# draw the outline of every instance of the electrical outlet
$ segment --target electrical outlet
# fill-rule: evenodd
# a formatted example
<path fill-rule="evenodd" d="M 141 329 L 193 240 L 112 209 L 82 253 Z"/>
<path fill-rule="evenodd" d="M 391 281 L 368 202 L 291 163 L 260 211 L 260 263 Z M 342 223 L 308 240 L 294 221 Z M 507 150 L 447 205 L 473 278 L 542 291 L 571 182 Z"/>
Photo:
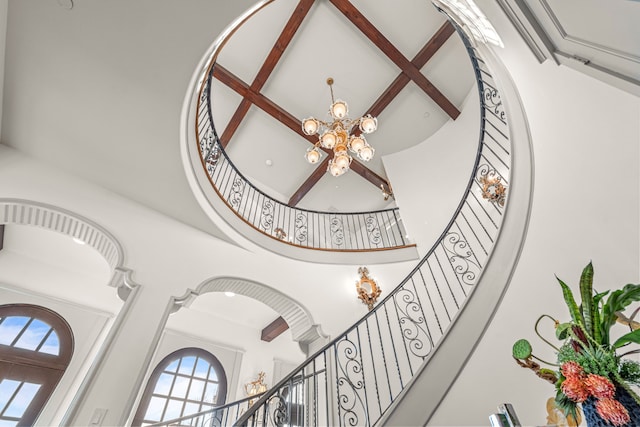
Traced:
<path fill-rule="evenodd" d="M 92 426 L 100 426 L 104 420 L 105 417 L 107 412 L 107 409 L 106 409 L 99 408 L 95 409 L 90 421 L 89 425 Z"/>

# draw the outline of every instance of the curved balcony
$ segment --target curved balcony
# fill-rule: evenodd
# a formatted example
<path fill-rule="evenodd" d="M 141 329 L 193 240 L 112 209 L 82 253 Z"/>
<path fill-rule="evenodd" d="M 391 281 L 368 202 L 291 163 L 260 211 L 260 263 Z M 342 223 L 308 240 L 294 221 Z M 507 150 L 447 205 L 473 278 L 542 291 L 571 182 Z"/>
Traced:
<path fill-rule="evenodd" d="M 221 145 L 212 117 L 211 82 L 217 65 L 213 61 L 201 85 L 198 105 L 196 132 L 199 156 L 211 186 L 227 207 L 252 228 L 271 238 L 287 244 L 309 249 L 340 251 L 369 251 L 405 248 L 413 245 L 406 240 L 406 232 L 403 227 L 398 208 L 365 212 L 323 212 L 292 207 L 270 196 L 256 187 L 239 171 Z"/>

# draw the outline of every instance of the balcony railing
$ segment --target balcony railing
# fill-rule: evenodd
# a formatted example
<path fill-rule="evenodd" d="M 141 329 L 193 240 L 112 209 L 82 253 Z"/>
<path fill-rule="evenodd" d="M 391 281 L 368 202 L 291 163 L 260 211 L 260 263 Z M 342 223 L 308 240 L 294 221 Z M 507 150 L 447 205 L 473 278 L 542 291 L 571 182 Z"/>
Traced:
<path fill-rule="evenodd" d="M 402 224 L 398 208 L 366 212 L 323 212 L 292 207 L 268 195 L 253 184 L 238 170 L 221 145 L 212 117 L 211 83 L 216 65 L 213 61 L 202 82 L 197 109 L 197 121 L 196 132 L 200 157 L 204 168 L 211 184 L 218 195 L 233 212 L 252 228 L 272 238 L 288 244 L 306 248 L 337 251 L 365 251 L 397 249 L 413 245 L 406 240 L 406 232 Z"/>
<path fill-rule="evenodd" d="M 491 73 L 477 51 L 459 31 L 468 51 L 476 77 L 480 98 L 480 137 L 475 162 L 466 189 L 450 222 L 427 254 L 400 284 L 366 316 L 311 357 L 271 389 L 236 421 L 235 425 L 245 426 L 268 425 L 279 426 L 374 425 L 382 418 L 428 358 L 433 354 L 473 293 L 500 234 L 504 213 L 508 209 L 510 170 L 512 162 L 508 123 L 500 95 Z M 201 149 L 207 166 L 213 160 L 211 176 L 224 175 L 220 160 L 225 158 L 223 152 L 216 148 L 217 139 L 214 132 L 205 128 L 202 133 L 211 135 L 210 140 L 201 140 Z M 232 194 L 226 188 L 221 194 Z"/>

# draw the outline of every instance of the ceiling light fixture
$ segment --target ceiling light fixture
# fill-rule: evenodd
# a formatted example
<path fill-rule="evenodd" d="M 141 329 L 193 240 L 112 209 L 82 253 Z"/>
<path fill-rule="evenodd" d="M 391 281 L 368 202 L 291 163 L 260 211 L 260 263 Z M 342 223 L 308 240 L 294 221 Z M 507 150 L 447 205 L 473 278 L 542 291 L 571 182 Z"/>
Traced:
<path fill-rule="evenodd" d="M 332 103 L 329 110 L 332 119 L 330 123 L 311 117 L 302 120 L 302 130 L 307 135 L 319 135 L 319 140 L 315 143 L 313 148 L 309 148 L 305 155 L 306 160 L 312 164 L 319 162 L 322 155 L 319 148 L 333 150 L 333 157 L 329 162 L 327 170 L 334 176 L 340 176 L 349 170 L 352 158 L 348 151 L 355 153 L 362 161 L 370 161 L 376 151 L 368 143 L 363 135 L 374 132 L 377 128 L 377 119 L 369 114 L 353 120 L 348 117 L 348 104 L 341 100 L 335 100 L 332 87 L 334 80 L 330 77 L 326 80 L 330 88 Z M 358 124 L 358 133 L 354 128 Z"/>

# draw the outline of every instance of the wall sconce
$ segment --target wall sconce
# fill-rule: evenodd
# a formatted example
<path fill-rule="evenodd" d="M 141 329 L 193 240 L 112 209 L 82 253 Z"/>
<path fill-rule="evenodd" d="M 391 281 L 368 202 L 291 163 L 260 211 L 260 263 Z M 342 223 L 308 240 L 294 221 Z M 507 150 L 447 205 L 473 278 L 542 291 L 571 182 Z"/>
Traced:
<path fill-rule="evenodd" d="M 390 187 L 387 189 L 386 190 L 383 184 L 380 184 L 380 186 L 384 200 L 386 201 L 390 198 L 394 198 L 394 196 L 392 191 Z"/>
<path fill-rule="evenodd" d="M 506 195 L 506 186 L 503 185 L 500 177 L 494 169 L 479 177 L 479 182 L 481 186 L 482 197 L 487 200 L 500 206 L 500 207 L 504 207 Z"/>
<path fill-rule="evenodd" d="M 274 230 L 275 236 L 277 239 L 281 240 L 285 240 L 287 236 L 287 235 L 283 228 L 279 227 Z"/>
<path fill-rule="evenodd" d="M 261 371 L 258 375 L 257 379 L 246 384 L 244 386 L 246 394 L 250 397 L 256 396 L 261 394 L 267 391 L 267 386 L 264 382 L 265 372 Z M 253 404 L 256 399 L 250 399 L 249 406 Z"/>
<path fill-rule="evenodd" d="M 377 302 L 377 298 L 381 295 L 381 290 L 373 279 L 368 276 L 369 273 L 367 267 L 359 267 L 358 272 L 361 276 L 359 280 L 356 283 L 358 297 L 363 303 L 367 305 L 369 312 L 373 309 L 374 304 Z"/>

